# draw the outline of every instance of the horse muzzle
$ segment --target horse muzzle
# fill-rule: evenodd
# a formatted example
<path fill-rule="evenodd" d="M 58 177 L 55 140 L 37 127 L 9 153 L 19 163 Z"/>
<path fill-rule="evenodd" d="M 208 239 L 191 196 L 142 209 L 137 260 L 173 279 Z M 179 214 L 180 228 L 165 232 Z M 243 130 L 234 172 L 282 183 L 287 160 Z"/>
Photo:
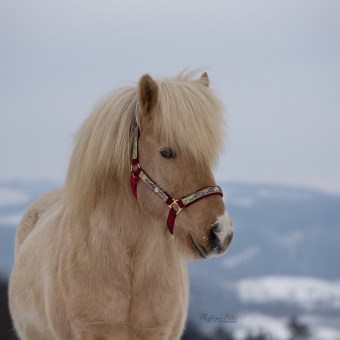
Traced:
<path fill-rule="evenodd" d="M 202 258 L 206 258 L 215 257 L 222 255 L 226 252 L 230 245 L 233 239 L 234 234 L 232 226 L 232 222 L 229 216 L 225 212 L 218 220 L 211 224 L 211 228 L 208 232 L 208 236 L 209 246 L 204 247 L 200 245 L 191 237 L 193 245 L 196 251 Z"/>

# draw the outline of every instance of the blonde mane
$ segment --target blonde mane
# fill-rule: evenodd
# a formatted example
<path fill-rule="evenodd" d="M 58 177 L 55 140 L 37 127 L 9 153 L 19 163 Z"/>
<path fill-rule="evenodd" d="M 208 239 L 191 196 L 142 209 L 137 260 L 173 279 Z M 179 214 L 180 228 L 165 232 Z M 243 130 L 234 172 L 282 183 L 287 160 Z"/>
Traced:
<path fill-rule="evenodd" d="M 130 86 L 118 89 L 106 95 L 97 105 L 83 124 L 76 136 L 76 144 L 71 158 L 66 181 L 66 190 L 69 212 L 78 216 L 89 216 L 109 183 L 120 181 L 128 184 L 129 168 L 131 160 L 132 137 L 133 129 L 139 113 L 137 86 Z M 194 79 L 197 75 L 198 71 L 183 72 L 174 78 L 166 78 L 157 81 L 158 93 L 155 118 L 153 122 L 154 131 L 158 133 L 158 137 L 167 145 L 179 150 L 195 161 L 203 165 L 215 166 L 218 160 L 218 156 L 223 147 L 225 125 L 222 104 L 209 87 L 205 85 L 202 79 Z"/>

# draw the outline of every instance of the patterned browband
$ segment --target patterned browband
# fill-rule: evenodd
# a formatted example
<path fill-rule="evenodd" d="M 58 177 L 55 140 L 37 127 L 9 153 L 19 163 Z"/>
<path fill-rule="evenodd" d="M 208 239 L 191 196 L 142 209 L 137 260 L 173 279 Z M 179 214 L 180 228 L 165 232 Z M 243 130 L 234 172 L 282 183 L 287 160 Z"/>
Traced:
<path fill-rule="evenodd" d="M 218 186 L 212 186 L 201 189 L 193 193 L 178 200 L 173 198 L 154 183 L 148 175 L 141 168 L 139 164 L 138 155 L 138 148 L 139 130 L 137 125 L 134 131 L 133 142 L 132 160 L 131 171 L 131 188 L 134 196 L 137 200 L 137 184 L 140 179 L 156 194 L 169 206 L 170 210 L 168 215 L 167 224 L 169 232 L 173 235 L 173 228 L 176 216 L 180 211 L 203 198 L 213 195 L 218 195 L 223 196 L 222 189 Z"/>

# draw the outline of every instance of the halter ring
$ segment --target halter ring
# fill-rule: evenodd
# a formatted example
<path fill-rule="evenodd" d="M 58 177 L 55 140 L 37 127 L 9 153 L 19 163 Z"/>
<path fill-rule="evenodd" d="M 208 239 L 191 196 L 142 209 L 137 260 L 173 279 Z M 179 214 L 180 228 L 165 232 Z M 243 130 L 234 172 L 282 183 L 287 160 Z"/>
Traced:
<path fill-rule="evenodd" d="M 170 209 L 173 209 L 176 213 L 177 216 L 183 209 L 184 208 L 181 208 L 177 202 L 179 201 L 175 199 L 171 199 L 174 201 L 169 205 L 168 205 Z M 174 203 L 177 207 L 178 208 L 178 212 L 176 209 L 173 208 Z"/>
<path fill-rule="evenodd" d="M 137 164 L 133 165 L 131 165 L 131 172 L 133 173 L 135 171 L 139 168 L 140 169 L 141 168 L 138 162 Z M 137 166 L 137 169 L 134 170 L 133 167 L 136 166 Z"/>

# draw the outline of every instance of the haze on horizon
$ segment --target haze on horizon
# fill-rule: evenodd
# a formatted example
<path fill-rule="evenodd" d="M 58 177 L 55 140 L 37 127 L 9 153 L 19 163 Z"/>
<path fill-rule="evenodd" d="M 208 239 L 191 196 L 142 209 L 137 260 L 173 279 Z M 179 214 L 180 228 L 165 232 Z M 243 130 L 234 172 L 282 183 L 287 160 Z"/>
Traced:
<path fill-rule="evenodd" d="M 51 2 L 37 0 L 30 2 L 5 0 L 0 3 L 0 153 L 1 160 L 0 180 L 19 179 L 29 180 L 46 179 L 63 183 L 73 143 L 73 136 L 94 105 L 105 93 L 138 80 L 145 72 L 155 77 L 175 75 L 185 68 L 207 67 L 212 85 L 226 106 L 228 127 L 225 153 L 216 172 L 217 180 L 276 183 L 304 186 L 340 193 L 340 19 L 340 2 L 328 0 L 245 1 L 213 0 L 162 1 L 148 0 L 141 2 L 128 0 L 123 2 L 102 0 L 95 2 L 78 0 Z"/>

